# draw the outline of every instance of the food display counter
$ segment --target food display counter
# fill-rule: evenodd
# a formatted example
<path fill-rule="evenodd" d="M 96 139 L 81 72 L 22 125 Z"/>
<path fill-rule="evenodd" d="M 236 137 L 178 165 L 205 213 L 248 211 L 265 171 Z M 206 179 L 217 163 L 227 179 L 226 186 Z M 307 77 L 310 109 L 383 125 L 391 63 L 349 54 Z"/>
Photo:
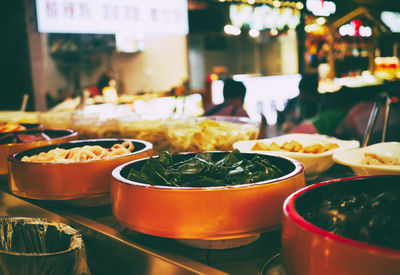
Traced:
<path fill-rule="evenodd" d="M 71 203 L 58 201 L 41 201 L 19 198 L 10 194 L 6 176 L 1 176 L 0 181 L 0 215 L 5 216 L 20 216 L 39 217 L 68 224 L 80 231 L 86 245 L 88 266 L 93 274 L 123 274 L 131 272 L 138 274 L 268 274 L 268 261 L 280 252 L 281 232 L 276 230 L 261 234 L 260 238 L 251 244 L 231 249 L 200 249 L 184 244 L 178 240 L 151 236 L 128 230 L 118 223 L 112 214 L 111 205 L 107 204 L 95 205 L 82 207 Z M 335 178 L 353 176 L 352 169 L 336 164 L 331 168 L 312 180 L 307 181 L 308 185 Z"/>
<path fill-rule="evenodd" d="M 279 259 L 279 253 L 285 254 L 285 249 L 281 249 L 281 237 L 280 220 L 282 208 L 276 207 L 273 213 L 277 222 L 272 226 L 263 224 L 258 221 L 271 221 L 271 204 L 282 205 L 289 194 L 305 186 L 330 180 L 351 177 L 356 175 L 347 164 L 334 164 L 333 155 L 341 150 L 357 149 L 360 142 L 339 140 L 319 135 L 298 134 L 278 136 L 276 142 L 302 145 L 288 156 L 280 152 L 278 156 L 271 154 L 267 159 L 282 170 L 283 175 L 267 180 L 252 182 L 242 178 L 230 182 L 246 181 L 238 187 L 233 184 L 224 185 L 172 186 L 162 186 L 131 178 L 131 174 L 138 172 L 144 165 L 138 163 L 144 159 L 136 159 L 123 164 L 116 163 L 119 159 L 136 154 L 144 147 L 136 143 L 131 154 L 117 156 L 109 161 L 116 161 L 112 172 L 101 168 L 100 164 L 105 160 L 88 160 L 77 164 L 64 162 L 60 164 L 23 161 L 23 157 L 31 157 L 40 152 L 45 152 L 57 145 L 48 145 L 2 156 L 9 161 L 10 175 L 0 175 L 0 212 L 1 216 L 46 218 L 53 222 L 62 222 L 78 230 L 81 234 L 87 250 L 87 262 L 92 274 L 121 274 L 125 273 L 146 274 L 269 274 L 270 263 L 279 263 L 270 259 Z M 227 121 L 215 116 L 213 120 L 200 118 L 160 121 L 160 127 L 150 132 L 155 141 L 163 141 L 180 153 L 197 152 L 227 151 L 235 149 L 247 154 L 259 154 L 264 148 L 254 149 L 254 143 L 273 141 L 273 138 L 257 140 L 259 125 L 247 120 Z M 188 229 L 187 219 L 199 221 L 192 228 L 207 231 L 201 237 L 165 235 L 148 231 L 148 224 L 143 226 L 145 218 L 157 224 L 162 221 L 166 228 L 178 229 L 186 234 Z M 84 176 L 93 175 L 95 186 L 101 181 L 111 181 L 110 196 L 107 190 L 102 196 L 89 196 L 85 189 L 89 182 Z M 128 133 L 126 128 L 120 127 L 115 138 L 102 139 L 98 136 L 90 137 L 105 148 L 112 148 Z M 33 196 L 32 189 L 26 194 L 20 187 L 35 187 L 40 193 L 54 191 L 62 193 L 52 194 L 52 198 Z M 56 146 L 69 150 L 77 143 L 89 145 L 93 141 L 79 140 Z M 83 197 L 61 197 L 74 186 L 79 188 Z M 142 125 L 147 125 L 141 120 L 134 120 L 125 125 L 129 129 L 143 129 Z M 200 177 L 194 171 L 203 171 L 195 162 L 196 166 L 187 166 L 185 172 L 192 169 L 190 176 Z M 158 169 L 147 169 L 167 181 L 176 184 Z M 396 158 L 400 157 L 400 143 L 388 144 L 391 152 L 398 151 Z M 206 219 L 197 213 L 206 213 L 209 208 L 219 213 Z M 230 231 L 228 237 L 222 233 L 233 224 L 242 231 Z M 192 197 L 185 200 L 186 205 L 178 202 L 184 192 Z M 182 216 L 180 211 L 168 211 L 170 204 L 189 215 Z M 242 199 L 237 203 L 226 204 L 231 196 Z M 88 164 L 103 171 L 104 175 L 88 169 Z M 237 147 L 242 142 L 252 143 L 251 148 Z M 203 149 L 190 147 L 196 144 L 215 147 Z M 314 154 L 304 152 L 301 147 L 312 147 Z M 261 192 L 266 185 L 269 190 L 268 197 L 264 197 Z M 154 141 L 155 152 L 165 148 Z M 202 156 L 200 161 L 207 164 L 212 158 Z M 138 196 L 132 186 L 147 194 Z M 156 130 L 162 132 L 164 139 L 153 134 Z M 165 157 L 166 162 L 174 165 L 173 158 Z M 236 169 L 230 176 L 244 175 Z M 16 164 L 26 168 L 18 171 L 14 169 Z M 122 219 L 117 215 L 122 212 L 129 219 Z M 215 235 L 210 235 L 210 229 L 218 228 Z M 249 220 L 258 227 L 249 229 Z M 47 168 L 41 175 L 37 174 L 41 167 Z M 206 170 L 220 175 L 222 170 Z M 147 192 L 160 195 L 155 200 Z M 329 149 L 328 145 L 336 145 L 337 151 Z M 75 170 L 61 170 L 75 165 Z M 93 130 L 102 128 L 101 121 Z M 175 223 L 168 218 L 174 215 Z M 289 192 L 282 195 L 281 189 Z M 57 169 L 51 173 L 49 167 Z M 126 122 L 121 120 L 117 127 Z M 399 170 L 394 167 L 394 172 L 398 174 Z M 172 139 L 168 139 L 169 134 L 174 135 Z M 155 218 L 154 212 L 158 214 L 160 218 Z M 237 216 L 245 217 L 238 221 Z M 210 196 L 213 190 L 225 192 L 215 192 Z M 250 190 L 254 197 L 248 196 Z M 250 164 L 257 162 L 249 159 Z M 82 134 L 82 128 L 76 130 Z M 177 192 L 171 193 L 170 188 Z M 282 231 L 286 230 L 283 223 Z M 322 165 L 326 160 L 328 165 Z M 168 190 L 168 195 L 162 190 Z M 265 165 L 261 165 L 266 172 Z M 131 172 L 136 167 L 137 171 Z"/>

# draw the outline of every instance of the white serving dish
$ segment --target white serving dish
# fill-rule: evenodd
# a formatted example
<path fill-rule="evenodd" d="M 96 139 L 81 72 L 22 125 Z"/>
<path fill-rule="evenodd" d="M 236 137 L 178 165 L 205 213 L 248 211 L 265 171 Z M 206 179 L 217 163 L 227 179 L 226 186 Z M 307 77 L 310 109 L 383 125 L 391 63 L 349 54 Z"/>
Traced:
<path fill-rule="evenodd" d="M 331 167 L 334 163 L 331 156 L 336 152 L 352 149 L 359 148 L 360 144 L 357 140 L 342 140 L 332 137 L 316 134 L 307 134 L 299 133 L 297 134 L 289 134 L 266 139 L 239 141 L 234 143 L 233 148 L 243 152 L 255 152 L 263 154 L 269 154 L 280 155 L 292 158 L 298 160 L 304 165 L 306 178 L 310 179 L 314 178 Z M 273 142 L 276 142 L 280 147 L 283 143 L 292 141 L 293 140 L 298 142 L 303 146 L 307 146 L 317 144 L 325 145 L 329 143 L 336 143 L 339 147 L 325 152 L 316 154 L 308 153 L 291 152 L 283 151 L 268 151 L 260 150 L 253 151 L 252 148 L 257 142 L 262 142 L 268 145 Z"/>
<path fill-rule="evenodd" d="M 349 166 L 354 172 L 358 176 L 381 175 L 400 175 L 400 165 L 373 165 L 361 164 L 361 160 L 362 160 L 366 152 L 370 153 L 374 153 L 383 156 L 396 158 L 400 161 L 400 142 L 384 142 L 375 144 L 365 147 L 347 151 L 340 152 L 336 152 L 333 156 L 333 160 L 338 163 L 344 165 Z"/>

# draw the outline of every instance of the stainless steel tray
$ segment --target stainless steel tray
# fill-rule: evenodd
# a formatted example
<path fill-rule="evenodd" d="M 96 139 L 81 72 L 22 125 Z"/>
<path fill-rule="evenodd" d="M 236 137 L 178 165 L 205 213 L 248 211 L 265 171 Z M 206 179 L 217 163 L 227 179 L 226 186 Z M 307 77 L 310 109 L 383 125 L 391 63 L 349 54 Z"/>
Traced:
<path fill-rule="evenodd" d="M 195 248 L 185 245 L 174 239 L 150 236 L 129 230 L 120 225 L 113 216 L 110 205 L 106 205 L 90 207 L 80 207 L 76 205 L 71 205 L 61 201 L 38 201 L 27 199 L 22 199 L 8 193 L 7 179 L 0 178 L 0 215 L 41 217 L 68 224 L 81 231 L 87 248 L 88 263 L 93 274 L 127 274 L 129 270 L 136 274 L 250 274 L 262 274 L 264 268 L 267 261 L 280 252 L 280 231 L 278 230 L 261 234 L 258 240 L 248 245 L 236 248 L 222 250 L 204 249 Z M 354 175 L 348 167 L 336 165 L 315 180 L 306 182 L 310 184 L 320 182 L 334 178 L 347 177 Z"/>

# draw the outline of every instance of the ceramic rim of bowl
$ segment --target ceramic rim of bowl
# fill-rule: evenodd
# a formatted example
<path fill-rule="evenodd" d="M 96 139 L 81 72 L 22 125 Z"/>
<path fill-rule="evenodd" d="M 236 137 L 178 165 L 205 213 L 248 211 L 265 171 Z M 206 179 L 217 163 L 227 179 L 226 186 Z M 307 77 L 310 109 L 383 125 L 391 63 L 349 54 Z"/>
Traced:
<path fill-rule="evenodd" d="M 353 162 L 345 161 L 337 157 L 337 155 L 332 157 L 333 161 L 339 164 L 353 168 L 370 170 L 374 170 L 382 172 L 400 172 L 400 167 L 395 165 L 387 165 L 381 164 L 383 165 L 365 164 L 361 164 Z M 343 152 L 346 153 L 348 152 Z"/>
<path fill-rule="evenodd" d="M 153 148 L 152 144 L 149 142 L 141 140 L 121 138 L 110 138 L 108 139 L 97 139 L 77 140 L 51 145 L 47 145 L 33 148 L 15 153 L 8 157 L 8 161 L 22 164 L 31 165 L 69 165 L 74 164 L 72 165 L 88 163 L 93 163 L 101 161 L 111 161 L 117 158 L 124 157 L 143 152 Z M 85 161 L 63 162 L 39 162 L 23 161 L 16 156 L 22 156 L 28 151 L 34 150 L 47 149 L 41 152 L 45 152 L 47 150 L 48 153 L 48 148 L 54 149 L 59 146 L 62 146 L 66 144 L 77 144 L 76 148 L 77 147 L 87 145 L 89 145 L 84 143 L 91 143 L 94 145 L 98 145 L 97 142 L 108 142 L 131 141 L 134 143 L 142 143 L 145 147 L 137 151 L 133 151 L 129 154 L 121 155 L 109 158 L 92 160 Z"/>
<path fill-rule="evenodd" d="M 305 187 L 295 192 L 288 196 L 284 202 L 283 207 L 283 214 L 286 216 L 298 226 L 312 233 L 321 237 L 326 238 L 339 243 L 353 247 L 370 251 L 375 253 L 392 255 L 400 256 L 400 250 L 388 248 L 381 246 L 370 244 L 366 242 L 359 241 L 348 238 L 323 229 L 314 225 L 303 218 L 298 212 L 295 207 L 295 200 L 303 194 L 311 190 L 330 184 L 334 184 L 339 182 L 343 182 L 355 180 L 360 180 L 372 178 L 395 177 L 399 177 L 395 175 L 374 175 L 372 176 L 359 176 L 335 179 L 322 182 Z"/>
<path fill-rule="evenodd" d="M 189 190 L 198 191 L 202 190 L 206 191 L 219 190 L 229 190 L 247 188 L 251 188 L 265 185 L 266 184 L 277 184 L 284 180 L 288 179 L 300 174 L 304 171 L 304 167 L 302 163 L 294 159 L 288 157 L 280 156 L 268 155 L 275 158 L 284 159 L 289 162 L 295 166 L 294 170 L 289 173 L 277 178 L 274 178 L 269 180 L 253 183 L 241 184 L 226 186 L 195 187 L 178 187 L 172 186 L 152 185 L 144 183 L 137 182 L 129 180 L 121 175 L 121 170 L 127 166 L 138 162 L 145 161 L 151 157 L 147 157 L 132 161 L 121 165 L 115 168 L 112 172 L 112 177 L 117 181 L 121 183 L 138 187 L 150 189 L 169 190 L 173 191 L 184 190 Z M 192 154 L 203 153 L 201 152 L 185 152 L 178 155 L 188 155 Z M 209 151 L 206 153 L 230 153 L 227 151 Z M 263 154 L 247 153 L 243 153 L 241 154 L 256 155 L 261 155 Z M 152 156 L 157 157 L 159 156 Z"/>
<path fill-rule="evenodd" d="M 42 142 L 57 140 L 62 139 L 67 139 L 78 135 L 78 132 L 74 130 L 70 129 L 27 129 L 27 130 L 11 132 L 7 132 L 7 134 L 23 134 L 28 133 L 26 134 L 40 132 L 44 133 L 46 131 L 51 131 L 55 132 L 59 131 L 60 132 L 65 131 L 66 135 L 58 137 L 51 138 L 50 140 L 42 140 L 30 142 L 22 143 L 24 142 L 16 143 L 8 143 L 0 144 L 0 146 L 11 146 L 25 144 L 41 143 Z M 43 145 L 46 146 L 50 146 L 48 145 Z"/>

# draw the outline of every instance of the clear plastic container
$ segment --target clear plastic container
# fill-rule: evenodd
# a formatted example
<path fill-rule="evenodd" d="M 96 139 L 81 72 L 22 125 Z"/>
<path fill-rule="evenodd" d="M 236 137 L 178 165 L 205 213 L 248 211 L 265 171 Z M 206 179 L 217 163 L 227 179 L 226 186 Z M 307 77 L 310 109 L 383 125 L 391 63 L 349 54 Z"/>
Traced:
<path fill-rule="evenodd" d="M 233 143 L 240 140 L 252 140 L 258 138 L 259 128 L 259 122 L 256 122 L 244 117 L 210 116 L 209 117 L 189 118 L 190 119 L 171 121 L 165 124 L 168 142 L 170 143 L 172 152 L 186 152 L 209 151 L 228 151 L 232 150 Z"/>

